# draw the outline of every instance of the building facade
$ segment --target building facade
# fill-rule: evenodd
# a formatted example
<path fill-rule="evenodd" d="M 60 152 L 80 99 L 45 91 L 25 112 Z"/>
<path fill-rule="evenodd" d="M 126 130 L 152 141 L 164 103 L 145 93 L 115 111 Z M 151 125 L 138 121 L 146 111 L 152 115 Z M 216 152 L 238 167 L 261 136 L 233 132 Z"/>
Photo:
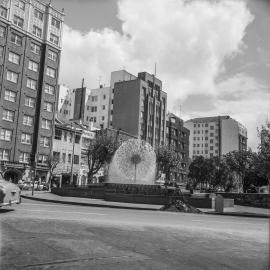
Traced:
<path fill-rule="evenodd" d="M 74 118 L 74 113 L 75 91 L 69 87 L 64 85 L 59 85 L 58 88 L 58 96 L 57 101 L 58 99 L 57 106 L 57 110 L 56 108 L 57 114 L 57 118 L 62 121 L 66 122 Z"/>
<path fill-rule="evenodd" d="M 0 7 L 0 116 L 0 127 L 1 131 L 0 142 L 0 160 L 4 167 L 4 177 L 8 179 L 12 179 L 16 182 L 23 173 L 27 171 L 26 178 L 29 171 L 29 165 L 35 162 L 38 164 L 36 171 L 44 176 L 46 169 L 43 165 L 51 151 L 54 128 L 54 119 L 57 85 L 59 69 L 61 46 L 62 29 L 64 14 L 53 7 L 49 4 L 45 4 L 36 0 L 2 0 Z"/>
<path fill-rule="evenodd" d="M 56 118 L 55 127 L 55 134 L 53 144 L 53 157 L 59 161 L 56 167 L 53 172 L 54 182 L 62 186 L 69 185 L 87 185 L 88 168 L 87 155 L 87 150 L 91 140 L 95 139 L 95 132 L 88 129 L 88 127 L 76 122 L 63 123 Z"/>
<path fill-rule="evenodd" d="M 104 129 L 108 127 L 109 119 L 110 94 L 111 88 L 109 87 L 105 87 L 101 84 L 100 87 L 96 89 L 91 89 L 91 91 L 87 96 L 87 98 L 85 108 L 84 119 L 84 123 L 92 123 L 93 127 L 98 128 Z"/>
<path fill-rule="evenodd" d="M 162 82 L 154 76 L 146 72 L 139 73 L 137 78 L 131 77 L 130 80 L 117 82 L 114 84 L 113 107 L 111 111 L 112 117 L 112 125 L 114 129 L 120 129 L 136 137 L 144 140 L 149 143 L 154 147 L 165 144 L 166 134 L 166 122 L 167 100 L 167 94 L 162 89 Z"/>
<path fill-rule="evenodd" d="M 190 130 L 190 135 L 189 154 L 191 159 L 197 156 L 203 156 L 207 158 L 215 156 L 221 156 L 231 151 L 237 150 L 242 151 L 247 149 L 247 130 L 242 124 L 228 116 L 217 116 L 213 117 L 196 118 L 188 120 L 183 125 Z"/>
<path fill-rule="evenodd" d="M 175 115 L 171 113 L 167 113 L 166 130 L 166 143 L 170 148 L 174 149 L 177 154 L 179 155 L 181 162 L 181 166 L 180 171 L 178 171 L 172 172 L 171 178 L 177 182 L 178 183 L 184 183 L 187 181 L 187 177 L 189 162 L 189 139 L 190 131 L 186 128 L 184 126 L 184 121 Z"/>

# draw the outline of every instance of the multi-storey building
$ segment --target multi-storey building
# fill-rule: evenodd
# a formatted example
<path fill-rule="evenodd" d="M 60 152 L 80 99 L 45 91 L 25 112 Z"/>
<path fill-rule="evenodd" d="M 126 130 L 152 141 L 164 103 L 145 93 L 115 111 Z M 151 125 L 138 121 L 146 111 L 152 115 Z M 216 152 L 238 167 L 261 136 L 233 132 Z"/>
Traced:
<path fill-rule="evenodd" d="M 95 132 L 88 129 L 88 127 L 74 121 L 68 123 L 64 123 L 57 119 L 56 118 L 55 127 L 55 134 L 53 142 L 53 155 L 59 162 L 53 172 L 54 182 L 60 185 L 69 185 L 74 184 L 79 185 L 83 185 L 87 184 L 88 163 L 87 160 L 87 150 L 91 140 L 93 140 L 95 136 Z"/>
<path fill-rule="evenodd" d="M 108 126 L 109 119 L 110 115 L 109 113 L 110 99 L 110 94 L 111 88 L 109 87 L 103 87 L 101 84 L 100 87 L 96 89 L 92 89 L 90 94 L 89 94 L 87 98 L 86 105 L 84 113 L 84 120 L 85 124 L 90 122 L 94 124 L 92 125 L 97 128 L 107 128 Z"/>
<path fill-rule="evenodd" d="M 229 116 L 217 116 L 213 117 L 196 118 L 188 120 L 183 125 L 190 130 L 190 135 L 189 154 L 192 159 L 196 156 L 203 156 L 207 158 L 215 156 L 220 156 L 225 154 L 231 151 L 237 150 L 241 151 L 247 149 L 247 129 L 241 124 Z"/>
<path fill-rule="evenodd" d="M 113 128 L 122 130 L 130 134 L 146 141 L 154 147 L 165 144 L 166 134 L 165 135 L 166 123 L 167 94 L 162 91 L 162 82 L 155 76 L 145 72 L 138 73 L 138 78 L 130 77 L 130 80 L 117 82 L 114 85 L 113 109 L 111 110 L 112 118 L 112 124 Z"/>
<path fill-rule="evenodd" d="M 71 88 L 64 85 L 60 85 L 58 86 L 59 92 L 58 90 L 58 94 L 57 112 L 57 118 L 62 121 L 66 122 L 74 118 L 74 107 L 75 97 L 75 93 L 74 89 L 71 89 Z"/>
<path fill-rule="evenodd" d="M 190 133 L 188 129 L 184 127 L 184 123 L 182 119 L 171 113 L 167 113 L 166 130 L 166 144 L 170 147 L 175 150 L 175 152 L 179 155 L 181 162 L 181 167 L 179 172 L 179 170 L 174 172 L 172 172 L 171 178 L 175 180 L 176 182 L 181 183 L 186 182 L 187 178 L 187 173 L 189 162 L 189 135 Z"/>
<path fill-rule="evenodd" d="M 5 170 L 4 177 L 16 180 L 21 177 L 23 172 L 28 172 L 29 164 L 35 161 L 42 165 L 50 153 L 52 144 L 54 115 L 59 68 L 61 45 L 62 27 L 64 14 L 53 7 L 49 4 L 45 4 L 37 0 L 2 0 L 0 7 L 0 121 L 0 127 L 1 131 L 0 142 L 0 160 L 4 165 Z M 46 173 L 44 166 L 38 166 L 36 171 L 44 176 Z"/>
<path fill-rule="evenodd" d="M 99 88 L 94 89 L 90 89 L 83 87 L 75 89 L 71 89 L 63 85 L 59 85 L 59 91 L 58 108 L 57 112 L 58 118 L 63 121 L 72 120 L 81 120 L 87 125 L 91 127 L 98 128 L 112 128 L 112 120 L 114 89 L 114 85 L 116 82 L 127 81 L 132 79 L 136 79 L 136 77 L 124 70 L 111 72 L 110 86 L 100 85 Z"/>

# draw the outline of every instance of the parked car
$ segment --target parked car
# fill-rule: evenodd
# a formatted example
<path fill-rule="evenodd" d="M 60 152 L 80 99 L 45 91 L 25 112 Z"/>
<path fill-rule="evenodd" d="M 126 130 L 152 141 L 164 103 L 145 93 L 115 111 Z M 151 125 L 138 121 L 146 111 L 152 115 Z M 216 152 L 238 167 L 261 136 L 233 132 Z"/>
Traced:
<path fill-rule="evenodd" d="M 8 181 L 6 181 L 0 174 L 0 207 L 5 206 L 10 206 L 13 204 L 17 204 L 21 203 L 21 195 L 20 197 L 21 192 L 20 188 L 16 185 Z"/>

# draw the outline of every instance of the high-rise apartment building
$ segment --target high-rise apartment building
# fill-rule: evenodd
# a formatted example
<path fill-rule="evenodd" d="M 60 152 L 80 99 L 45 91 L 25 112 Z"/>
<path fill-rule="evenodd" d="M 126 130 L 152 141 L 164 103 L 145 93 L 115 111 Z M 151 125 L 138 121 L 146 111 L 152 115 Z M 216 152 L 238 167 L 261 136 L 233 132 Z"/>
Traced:
<path fill-rule="evenodd" d="M 137 78 L 134 76 L 129 80 L 117 82 L 114 85 L 113 92 L 114 96 L 112 100 L 113 102 L 113 109 L 111 110 L 112 118 L 112 124 L 113 128 L 122 130 L 130 134 L 146 141 L 156 148 L 159 145 L 165 144 L 166 134 L 166 120 L 167 98 L 167 94 L 162 89 L 162 82 L 155 76 L 145 72 L 139 73 Z"/>
<path fill-rule="evenodd" d="M 241 151 L 247 149 L 247 129 L 241 124 L 229 116 L 217 116 L 213 117 L 196 118 L 188 120 L 183 125 L 190 130 L 189 154 L 192 159 L 196 156 L 203 156 L 207 158 L 215 156 L 220 156 L 225 154 L 231 151 L 237 150 Z"/>
<path fill-rule="evenodd" d="M 91 92 L 87 97 L 84 113 L 84 123 L 92 123 L 94 128 L 99 128 L 103 129 L 108 127 L 109 120 L 110 114 L 109 115 L 110 99 L 110 94 L 111 88 L 109 87 L 105 87 L 101 84 L 100 87 L 96 89 L 91 89 Z"/>
<path fill-rule="evenodd" d="M 167 114 L 166 129 L 166 143 L 170 148 L 174 149 L 177 154 L 178 154 L 181 161 L 181 163 L 180 170 L 172 171 L 171 174 L 171 180 L 175 180 L 176 182 L 181 183 L 186 182 L 187 178 L 187 172 L 189 164 L 189 137 L 190 131 L 186 128 L 184 126 L 184 121 L 178 117 L 174 114 L 170 113 Z"/>
<path fill-rule="evenodd" d="M 6 0 L 1 2 L 0 9 L 0 123 L 0 159 L 5 171 L 4 178 L 17 180 L 25 172 L 24 177 L 28 177 L 27 172 L 30 164 L 36 160 L 38 164 L 36 169 L 39 175 L 45 176 L 47 168 L 43 165 L 51 151 L 54 128 L 54 123 L 55 107 L 60 58 L 61 46 L 62 29 L 64 14 L 53 7 L 49 4 L 45 4 L 37 0 Z"/>

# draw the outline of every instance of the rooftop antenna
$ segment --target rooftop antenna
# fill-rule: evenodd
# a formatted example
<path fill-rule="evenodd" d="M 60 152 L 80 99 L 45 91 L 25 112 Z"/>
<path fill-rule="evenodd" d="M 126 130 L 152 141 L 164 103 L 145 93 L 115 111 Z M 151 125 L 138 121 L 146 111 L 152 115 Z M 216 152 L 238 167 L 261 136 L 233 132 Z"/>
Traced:
<path fill-rule="evenodd" d="M 102 76 L 99 76 L 98 79 L 98 88 L 100 88 L 101 80 Z"/>
<path fill-rule="evenodd" d="M 156 78 L 156 72 L 157 64 L 155 63 L 154 74 Z"/>
<path fill-rule="evenodd" d="M 179 118 L 183 117 L 182 116 L 182 105 L 180 103 L 180 113 Z"/>

